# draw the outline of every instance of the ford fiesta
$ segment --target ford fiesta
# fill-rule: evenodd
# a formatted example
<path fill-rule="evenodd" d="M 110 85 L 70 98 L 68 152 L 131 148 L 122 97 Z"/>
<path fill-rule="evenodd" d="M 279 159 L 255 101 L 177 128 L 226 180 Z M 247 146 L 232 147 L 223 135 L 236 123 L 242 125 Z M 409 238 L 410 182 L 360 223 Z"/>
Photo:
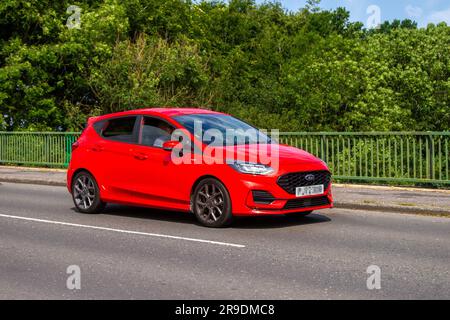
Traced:
<path fill-rule="evenodd" d="M 72 158 L 68 169 L 67 184 L 77 210 L 83 213 L 99 213 L 110 203 L 143 206 L 169 210 L 193 212 L 200 223 L 208 227 L 222 227 L 230 224 L 234 216 L 289 215 L 305 216 L 313 211 L 332 207 L 331 174 L 323 161 L 302 150 L 279 144 L 272 138 L 244 122 L 226 114 L 200 109 L 174 108 L 154 108 L 129 111 L 90 118 L 84 131 L 72 147 Z"/>

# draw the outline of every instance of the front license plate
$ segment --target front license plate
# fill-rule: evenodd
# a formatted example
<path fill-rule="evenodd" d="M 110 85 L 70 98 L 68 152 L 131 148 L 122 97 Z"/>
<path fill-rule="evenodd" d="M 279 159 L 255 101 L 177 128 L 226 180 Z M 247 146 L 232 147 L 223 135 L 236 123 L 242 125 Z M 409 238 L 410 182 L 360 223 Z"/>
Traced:
<path fill-rule="evenodd" d="M 318 185 L 314 186 L 298 187 L 296 189 L 296 196 L 298 197 L 302 197 L 315 195 L 319 195 L 324 193 L 324 185 Z"/>

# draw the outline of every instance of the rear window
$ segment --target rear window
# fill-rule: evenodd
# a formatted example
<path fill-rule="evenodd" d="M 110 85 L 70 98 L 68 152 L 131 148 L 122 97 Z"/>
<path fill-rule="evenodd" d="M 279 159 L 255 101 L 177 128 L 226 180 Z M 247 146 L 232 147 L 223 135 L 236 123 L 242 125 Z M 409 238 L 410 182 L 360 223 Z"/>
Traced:
<path fill-rule="evenodd" d="M 109 120 L 103 123 L 101 131 L 101 135 L 106 138 L 117 141 L 135 143 L 137 140 L 137 136 L 134 129 L 135 129 L 136 117 L 126 117 L 122 118 L 117 118 Z"/>

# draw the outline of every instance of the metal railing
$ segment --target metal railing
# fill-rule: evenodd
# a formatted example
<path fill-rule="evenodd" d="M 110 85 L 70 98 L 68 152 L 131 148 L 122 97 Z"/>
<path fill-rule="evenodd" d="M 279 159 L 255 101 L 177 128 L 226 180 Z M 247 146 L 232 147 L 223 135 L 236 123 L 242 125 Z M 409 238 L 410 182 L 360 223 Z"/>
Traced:
<path fill-rule="evenodd" d="M 314 133 L 294 133 L 280 133 L 279 139 L 281 143 L 288 144 L 307 151 L 324 160 L 328 165 L 335 179 L 353 181 L 374 181 L 400 183 L 432 183 L 444 185 L 450 185 L 450 132 L 387 132 L 355 133 L 334 132 Z M 67 167 L 70 160 L 71 146 L 81 134 L 76 132 L 68 133 L 4 132 L 0 132 L 0 163 L 38 166 Z"/>
<path fill-rule="evenodd" d="M 0 164 L 14 164 L 36 166 L 67 167 L 69 163 L 71 155 L 71 146 L 78 138 L 80 133 L 71 132 L 65 133 L 41 132 L 0 132 Z"/>
<path fill-rule="evenodd" d="M 342 133 L 332 132 L 334 133 L 280 133 L 280 142 L 294 146 L 309 152 L 322 159 L 327 163 L 335 179 L 353 181 L 374 181 L 406 183 L 433 183 L 450 185 L 450 132 L 398 132 Z"/>

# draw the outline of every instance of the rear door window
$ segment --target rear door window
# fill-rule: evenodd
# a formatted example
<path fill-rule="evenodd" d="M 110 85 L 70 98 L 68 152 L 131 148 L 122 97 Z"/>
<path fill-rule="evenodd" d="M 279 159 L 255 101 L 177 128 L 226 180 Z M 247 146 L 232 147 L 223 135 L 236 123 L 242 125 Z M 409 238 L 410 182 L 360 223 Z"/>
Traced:
<path fill-rule="evenodd" d="M 108 120 L 104 123 L 101 132 L 102 137 L 111 140 L 130 143 L 137 143 L 137 134 L 136 121 L 137 117 L 133 116 L 135 117 L 130 117 L 116 118 Z"/>

